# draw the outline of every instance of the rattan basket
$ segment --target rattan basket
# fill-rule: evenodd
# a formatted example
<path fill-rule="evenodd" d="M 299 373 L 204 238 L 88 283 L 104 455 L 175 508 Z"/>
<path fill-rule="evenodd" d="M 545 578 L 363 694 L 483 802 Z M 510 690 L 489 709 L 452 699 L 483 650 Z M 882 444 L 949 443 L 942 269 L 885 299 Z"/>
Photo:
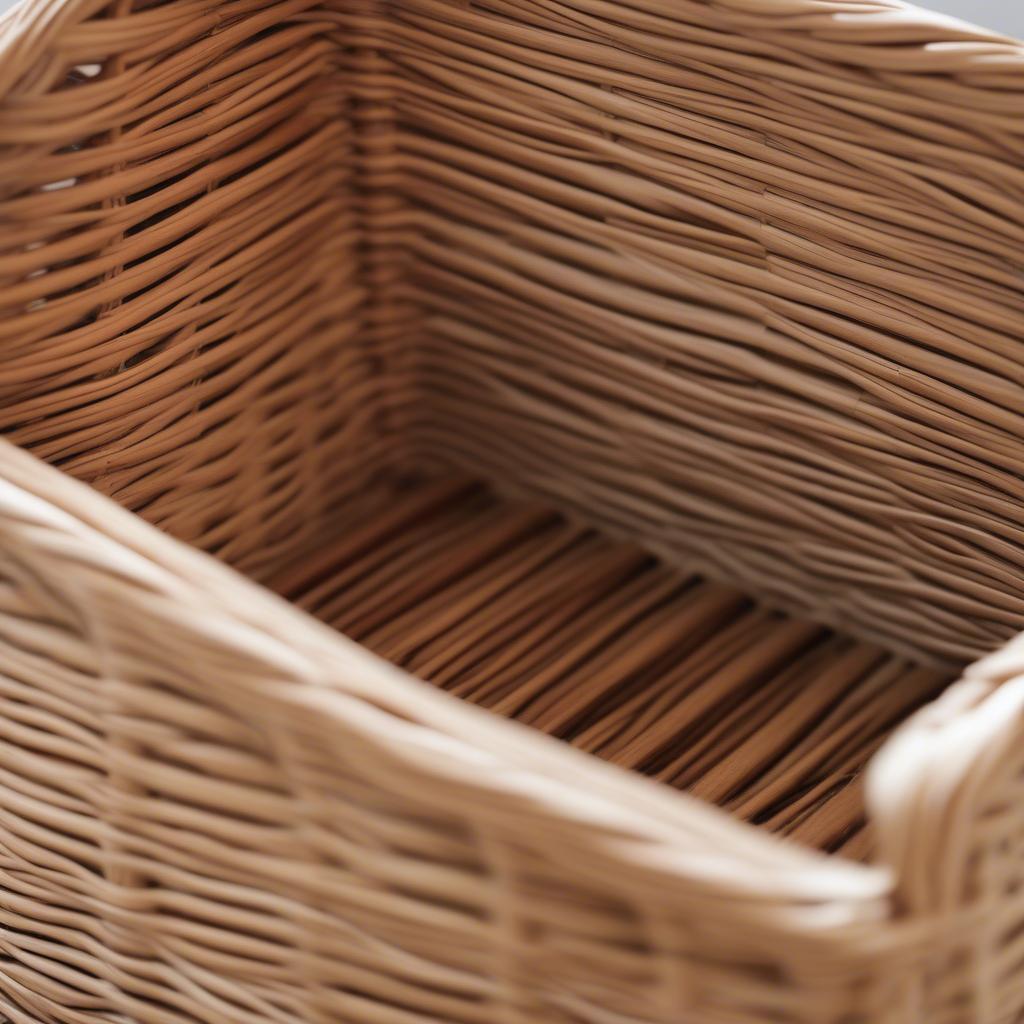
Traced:
<path fill-rule="evenodd" d="M 1024 624 L 1024 46 L 887 0 L 27 0 L 0 20 L 0 541 L 0 1012 L 18 1024 L 349 1024 L 963 1024 L 1019 1021 L 1024 1010 L 1024 644 L 1010 639 Z"/>

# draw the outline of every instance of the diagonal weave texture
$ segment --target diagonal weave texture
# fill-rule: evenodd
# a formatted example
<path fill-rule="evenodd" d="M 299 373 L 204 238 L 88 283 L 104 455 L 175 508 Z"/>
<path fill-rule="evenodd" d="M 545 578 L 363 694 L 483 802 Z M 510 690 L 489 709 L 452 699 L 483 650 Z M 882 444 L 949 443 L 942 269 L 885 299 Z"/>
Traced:
<path fill-rule="evenodd" d="M 613 541 L 544 507 L 500 500 L 479 486 L 456 479 L 404 487 L 370 487 L 339 518 L 338 537 L 271 573 L 268 586 L 388 661 L 472 703 L 531 726 L 622 767 L 636 770 L 731 810 L 738 817 L 815 847 L 856 859 L 867 856 L 872 838 L 864 824 L 863 768 L 894 727 L 949 685 L 949 674 L 921 667 L 879 648 L 768 610 L 733 588 L 666 567 L 635 546 Z"/>
<path fill-rule="evenodd" d="M 364 225 L 354 197 L 359 175 L 353 105 L 342 87 L 339 56 L 311 2 L 212 4 L 185 1 L 129 14 L 129 5 L 113 8 L 97 21 L 76 23 L 103 5 L 54 4 L 13 11 L 0 38 L 0 96 L 6 95 L 0 132 L 0 340 L 4 353 L 0 384 L 3 425 L 10 439 L 90 483 L 172 533 L 247 567 L 285 552 L 308 535 L 373 454 L 378 402 L 371 358 L 361 337 L 367 289 L 358 266 Z"/>
<path fill-rule="evenodd" d="M 882 2 L 779 3 L 685 0 L 448 3 L 443 0 L 406 0 L 389 6 L 380 30 L 389 59 L 413 253 L 407 289 L 419 309 L 419 391 L 408 413 L 415 439 L 477 473 L 558 501 L 660 552 L 815 617 L 887 643 L 961 661 L 984 652 L 1024 625 L 1021 453 L 1024 229 L 1024 51 L 981 32 Z"/>

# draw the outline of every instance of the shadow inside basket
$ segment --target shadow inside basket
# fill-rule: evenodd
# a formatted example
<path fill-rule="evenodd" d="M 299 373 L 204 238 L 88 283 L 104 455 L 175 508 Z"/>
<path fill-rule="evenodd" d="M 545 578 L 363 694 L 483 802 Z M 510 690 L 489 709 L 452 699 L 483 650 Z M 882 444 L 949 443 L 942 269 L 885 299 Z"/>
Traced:
<path fill-rule="evenodd" d="M 766 609 L 738 590 L 665 565 L 629 543 L 609 538 L 541 506 L 502 499 L 482 485 L 461 479 L 417 482 L 381 482 L 340 515 L 335 540 L 263 579 L 272 589 L 396 665 L 472 703 L 539 729 L 581 749 L 722 806 L 745 820 L 829 852 L 863 860 L 871 852 L 862 799 L 862 771 L 885 738 L 910 712 L 939 695 L 954 673 L 920 665 L 869 643 Z"/>

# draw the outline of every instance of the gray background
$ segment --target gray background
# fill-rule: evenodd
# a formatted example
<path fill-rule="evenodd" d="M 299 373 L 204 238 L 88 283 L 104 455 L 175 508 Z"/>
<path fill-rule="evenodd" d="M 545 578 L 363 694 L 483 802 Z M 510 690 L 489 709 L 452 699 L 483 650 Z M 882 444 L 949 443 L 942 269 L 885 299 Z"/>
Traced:
<path fill-rule="evenodd" d="M 976 24 L 1024 39 L 1024 0 L 920 0 L 918 6 L 926 6 L 938 11 L 953 15 Z M 0 0 L 0 13 L 12 5 L 18 0 Z"/>
<path fill-rule="evenodd" d="M 918 5 L 947 13 L 987 28 L 992 29 L 1024 39 L 1024 0 L 918 0 Z"/>

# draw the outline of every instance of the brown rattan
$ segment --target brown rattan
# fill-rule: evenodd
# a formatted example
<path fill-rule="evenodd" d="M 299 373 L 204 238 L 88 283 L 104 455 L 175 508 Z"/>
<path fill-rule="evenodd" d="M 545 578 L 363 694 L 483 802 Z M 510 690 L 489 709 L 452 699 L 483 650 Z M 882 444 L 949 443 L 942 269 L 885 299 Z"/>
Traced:
<path fill-rule="evenodd" d="M 740 817 L 813 846 L 859 859 L 869 852 L 870 836 L 864 827 L 863 770 L 887 733 L 951 682 L 948 675 L 808 622 L 781 615 L 751 601 L 741 591 L 657 563 L 640 548 L 610 540 L 543 507 L 501 502 L 468 481 L 446 480 L 412 488 L 377 486 L 351 504 L 337 527 L 338 537 L 270 576 L 269 586 L 387 660 L 475 704 L 532 726 L 613 763 L 642 772 L 728 808 Z"/>
<path fill-rule="evenodd" d="M 1010 1024 L 1024 1013 L 1024 649 L 1024 412 L 1024 45 L 887 0 L 27 0 L 0 18 L 0 500 L 0 1013 L 17 1024 Z"/>

